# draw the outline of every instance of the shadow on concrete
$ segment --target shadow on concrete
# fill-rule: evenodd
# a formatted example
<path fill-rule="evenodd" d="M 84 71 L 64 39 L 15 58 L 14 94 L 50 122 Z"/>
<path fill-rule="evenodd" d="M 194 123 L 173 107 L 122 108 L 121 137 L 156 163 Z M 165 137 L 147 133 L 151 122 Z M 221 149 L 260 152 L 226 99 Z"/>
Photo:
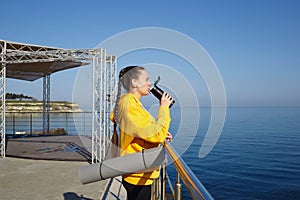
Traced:
<path fill-rule="evenodd" d="M 103 200 L 122 200 L 127 199 L 127 195 L 125 190 L 122 184 L 122 178 L 120 175 L 119 177 L 111 178 L 107 185 L 105 190 L 100 199 Z"/>
<path fill-rule="evenodd" d="M 64 198 L 64 200 L 94 200 L 92 199 L 81 196 L 78 196 L 76 193 L 72 192 L 67 192 L 63 194 Z"/>
<path fill-rule="evenodd" d="M 91 163 L 91 159 L 92 155 L 84 146 L 81 141 L 80 137 L 76 135 L 70 136 L 63 135 L 61 136 L 33 136 L 29 135 L 24 136 L 12 135 L 7 137 L 6 142 L 6 155 L 10 157 L 21 158 L 26 158 L 40 160 L 50 160 L 73 161 L 82 161 Z"/>

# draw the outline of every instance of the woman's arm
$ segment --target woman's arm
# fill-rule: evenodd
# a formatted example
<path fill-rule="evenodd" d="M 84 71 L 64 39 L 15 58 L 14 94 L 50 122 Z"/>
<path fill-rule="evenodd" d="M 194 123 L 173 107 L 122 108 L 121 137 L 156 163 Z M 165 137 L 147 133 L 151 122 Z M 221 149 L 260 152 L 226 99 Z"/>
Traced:
<path fill-rule="evenodd" d="M 170 118 L 170 112 L 168 106 L 160 106 L 158 113 L 157 120 L 153 120 L 152 116 L 139 105 L 134 103 L 130 103 L 127 108 L 128 109 L 123 118 L 122 122 L 120 124 L 120 128 L 127 134 L 140 138 L 152 143 L 160 143 L 164 142 L 167 136 L 168 131 L 171 119 Z"/>
<path fill-rule="evenodd" d="M 169 105 L 170 105 L 172 101 L 172 97 L 166 93 L 164 93 L 161 99 L 161 104 L 158 111 L 158 115 L 156 121 L 153 118 L 142 106 L 140 102 L 136 98 L 130 97 L 129 99 L 122 101 L 119 107 L 119 116 L 123 116 L 119 118 L 119 128 L 128 135 L 135 137 L 141 138 L 149 142 L 156 143 L 162 143 L 166 139 L 171 120 L 170 115 Z"/>

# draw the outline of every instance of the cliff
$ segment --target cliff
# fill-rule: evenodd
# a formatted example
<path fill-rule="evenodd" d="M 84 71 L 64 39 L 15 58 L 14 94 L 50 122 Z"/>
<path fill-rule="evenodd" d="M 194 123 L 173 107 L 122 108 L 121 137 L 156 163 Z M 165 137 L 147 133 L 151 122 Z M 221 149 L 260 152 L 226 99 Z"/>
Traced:
<path fill-rule="evenodd" d="M 34 112 L 43 112 L 43 102 L 41 101 L 6 101 L 6 112 L 19 112 L 23 113 Z M 50 112 L 70 112 L 68 113 L 77 112 L 83 112 L 83 110 L 79 108 L 79 107 L 77 103 L 66 102 L 63 101 L 59 102 L 50 102 Z"/>

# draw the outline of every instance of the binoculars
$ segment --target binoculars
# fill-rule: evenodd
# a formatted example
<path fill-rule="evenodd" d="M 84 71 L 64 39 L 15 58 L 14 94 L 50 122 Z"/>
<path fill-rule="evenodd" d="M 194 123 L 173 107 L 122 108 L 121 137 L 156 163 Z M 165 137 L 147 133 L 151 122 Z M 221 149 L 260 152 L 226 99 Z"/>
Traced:
<path fill-rule="evenodd" d="M 154 84 L 153 88 L 150 89 L 150 93 L 154 95 L 157 99 L 161 100 L 162 96 L 164 92 L 162 89 L 157 86 L 157 85 L 160 80 L 160 76 L 159 75 L 157 79 L 154 83 Z M 171 106 L 176 102 L 173 100 L 169 107 L 169 108 L 173 107 Z"/>

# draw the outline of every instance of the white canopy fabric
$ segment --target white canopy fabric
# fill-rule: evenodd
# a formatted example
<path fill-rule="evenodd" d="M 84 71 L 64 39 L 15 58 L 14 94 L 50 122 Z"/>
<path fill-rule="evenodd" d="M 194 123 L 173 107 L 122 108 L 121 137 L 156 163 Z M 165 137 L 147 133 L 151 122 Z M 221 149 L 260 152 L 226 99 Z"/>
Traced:
<path fill-rule="evenodd" d="M 54 61 L 52 62 L 46 62 L 28 63 L 8 64 L 6 67 L 6 77 L 8 78 L 19 79 L 29 81 L 33 81 L 50 74 L 60 71 L 80 66 L 84 65 L 85 63 L 80 62 L 64 61 Z"/>

